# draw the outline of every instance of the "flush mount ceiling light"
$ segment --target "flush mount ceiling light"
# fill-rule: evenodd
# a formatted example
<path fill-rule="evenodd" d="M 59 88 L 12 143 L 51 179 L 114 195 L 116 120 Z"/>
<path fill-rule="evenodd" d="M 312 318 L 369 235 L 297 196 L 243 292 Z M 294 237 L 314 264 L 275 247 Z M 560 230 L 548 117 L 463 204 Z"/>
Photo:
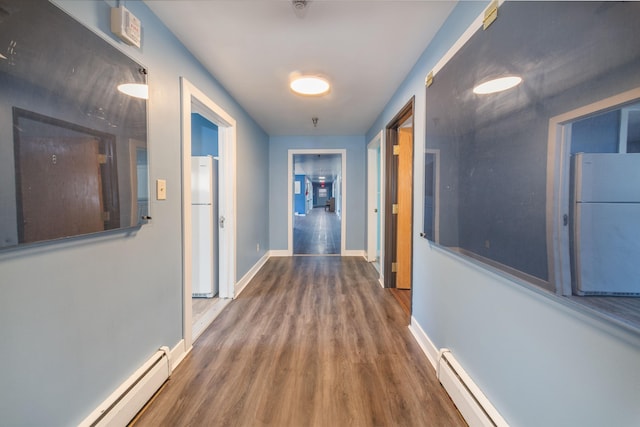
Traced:
<path fill-rule="evenodd" d="M 306 75 L 295 77 L 290 83 L 290 88 L 296 93 L 308 96 L 316 96 L 325 94 L 329 92 L 330 86 L 329 82 L 324 78 L 318 76 Z"/>
<path fill-rule="evenodd" d="M 516 86 L 522 82 L 522 78 L 518 76 L 507 76 L 487 81 L 473 88 L 473 92 L 477 94 L 488 94 L 495 93 L 507 90 L 512 88 Z"/>
<path fill-rule="evenodd" d="M 136 83 L 128 83 L 126 84 L 120 84 L 117 88 L 120 92 L 130 96 L 142 99 L 149 99 L 148 89 L 148 85 L 144 84 Z"/>

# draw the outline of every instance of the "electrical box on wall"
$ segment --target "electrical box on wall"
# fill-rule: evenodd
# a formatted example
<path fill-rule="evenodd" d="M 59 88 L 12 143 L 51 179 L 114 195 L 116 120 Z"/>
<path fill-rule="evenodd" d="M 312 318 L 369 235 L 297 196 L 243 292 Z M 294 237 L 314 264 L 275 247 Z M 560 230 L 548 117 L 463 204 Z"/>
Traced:
<path fill-rule="evenodd" d="M 129 10 L 121 6 L 119 7 L 111 8 L 111 31 L 119 37 L 126 43 L 140 48 L 141 44 L 141 21 L 132 14 Z"/>

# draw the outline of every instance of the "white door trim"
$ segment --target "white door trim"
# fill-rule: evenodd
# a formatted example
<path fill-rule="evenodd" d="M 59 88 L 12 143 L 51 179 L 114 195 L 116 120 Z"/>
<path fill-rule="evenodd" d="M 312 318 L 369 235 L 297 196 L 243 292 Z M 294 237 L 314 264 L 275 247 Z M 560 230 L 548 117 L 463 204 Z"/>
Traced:
<path fill-rule="evenodd" d="M 347 195 L 347 186 L 346 149 L 288 149 L 288 174 L 287 183 L 288 201 L 288 245 L 287 250 L 288 256 L 293 256 L 293 205 L 294 181 L 293 156 L 297 154 L 341 154 L 341 181 L 342 185 L 341 190 L 341 248 L 340 256 L 345 256 L 346 249 L 346 221 L 348 217 L 346 205 Z"/>
<path fill-rule="evenodd" d="M 233 298 L 236 274 L 236 145 L 236 120 L 231 116 L 185 78 L 181 78 L 182 166 L 182 199 L 183 301 L 183 335 L 185 343 L 185 350 L 189 351 L 193 343 L 192 326 L 192 306 L 191 295 L 192 265 L 191 182 L 191 114 L 197 112 L 218 126 L 218 148 L 220 160 L 219 167 L 219 215 L 225 218 L 224 228 L 219 233 L 220 256 L 219 263 L 219 298 Z"/>
<path fill-rule="evenodd" d="M 384 132 L 380 131 L 367 145 L 367 222 L 367 260 L 375 263 L 376 257 L 378 236 L 381 236 L 381 231 L 378 227 L 377 217 L 382 214 L 382 205 L 380 211 L 376 213 L 377 205 L 377 193 L 379 189 L 382 197 L 383 187 L 381 177 L 383 173 L 382 162 L 381 157 L 381 167 L 379 172 L 377 167 L 378 149 L 382 153 L 382 143 Z"/>

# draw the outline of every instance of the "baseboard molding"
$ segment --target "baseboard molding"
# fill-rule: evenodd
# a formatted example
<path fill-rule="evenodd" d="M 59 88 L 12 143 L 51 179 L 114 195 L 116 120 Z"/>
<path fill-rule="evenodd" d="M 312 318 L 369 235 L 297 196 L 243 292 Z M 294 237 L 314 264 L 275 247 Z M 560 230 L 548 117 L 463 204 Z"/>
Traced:
<path fill-rule="evenodd" d="M 136 415 L 169 377 L 172 371 L 171 362 L 171 350 L 167 347 L 161 347 L 129 377 L 118 387 L 90 414 L 78 425 L 82 427 L 106 427 L 127 425 Z"/>
<path fill-rule="evenodd" d="M 496 427 L 508 427 L 507 423 L 482 391 L 455 358 L 449 349 L 438 350 L 434 344 L 412 315 L 409 329 L 434 369 L 441 384 L 452 400 L 469 426 Z"/>
<path fill-rule="evenodd" d="M 357 257 L 363 257 L 366 261 L 367 259 L 367 255 L 365 250 L 345 250 L 342 256 Z"/>
<path fill-rule="evenodd" d="M 287 250 L 272 250 L 268 252 L 270 258 L 271 257 L 288 257 L 293 255 Z"/>
<path fill-rule="evenodd" d="M 410 331 L 425 354 L 426 355 L 434 370 L 437 370 L 437 363 L 439 354 L 438 350 L 419 324 L 416 319 L 412 315 L 409 327 Z"/>
<path fill-rule="evenodd" d="M 185 349 L 185 342 L 183 338 L 170 350 L 170 367 L 172 372 L 184 359 L 191 349 Z"/>
<path fill-rule="evenodd" d="M 257 273 L 261 269 L 271 256 L 271 251 L 267 251 L 241 279 L 235 284 L 234 291 L 234 297 L 238 296 Z"/>

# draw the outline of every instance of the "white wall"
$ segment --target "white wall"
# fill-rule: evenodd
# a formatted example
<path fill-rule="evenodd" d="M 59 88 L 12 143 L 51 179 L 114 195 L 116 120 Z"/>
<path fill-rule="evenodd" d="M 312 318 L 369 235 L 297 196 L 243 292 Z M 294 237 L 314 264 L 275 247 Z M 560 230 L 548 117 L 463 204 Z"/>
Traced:
<path fill-rule="evenodd" d="M 490 272 L 483 267 L 433 246 L 418 236 L 423 215 L 423 158 L 425 119 L 425 76 L 462 33 L 486 6 L 486 2 L 461 2 L 456 7 L 446 23 L 368 132 L 366 140 L 371 140 L 410 98 L 415 95 L 415 205 L 413 317 L 439 349 L 448 346 L 509 424 L 515 426 L 640 426 L 640 336 L 570 307 L 543 294 Z"/>
<path fill-rule="evenodd" d="M 268 249 L 268 219 L 265 215 L 268 201 L 268 137 L 229 95 L 167 30 L 142 2 L 127 2 L 127 6 L 143 23 L 143 45 L 140 50 L 124 45 L 111 36 L 109 29 L 109 8 L 117 2 L 57 0 L 72 15 L 148 68 L 150 85 L 149 132 L 150 182 L 160 178 L 167 180 L 167 201 L 151 201 L 152 221 L 134 233 L 120 232 L 21 249 L 0 252 L 0 344 L 2 351 L 0 398 L 0 426 L 76 426 L 162 345 L 175 346 L 182 338 L 182 300 L 180 86 L 179 77 L 184 76 L 236 119 L 238 128 L 237 145 L 238 170 L 237 277 L 242 277 Z M 256 252 L 256 240 L 261 243 L 261 253 Z"/>

